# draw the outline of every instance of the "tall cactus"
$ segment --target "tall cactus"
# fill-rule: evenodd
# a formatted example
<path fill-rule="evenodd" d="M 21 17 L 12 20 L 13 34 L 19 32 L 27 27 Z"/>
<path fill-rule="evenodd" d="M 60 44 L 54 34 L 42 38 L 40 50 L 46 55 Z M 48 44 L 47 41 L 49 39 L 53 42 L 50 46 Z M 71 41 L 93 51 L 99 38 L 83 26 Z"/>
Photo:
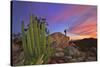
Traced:
<path fill-rule="evenodd" d="M 24 56 L 25 60 L 24 58 L 25 62 L 23 63 L 28 64 L 28 61 L 27 63 L 29 56 L 27 55 L 29 55 L 27 47 L 26 36 L 24 29 L 24 21 L 22 21 L 22 40 L 24 53 Z M 27 61 L 26 62 L 26 60 L 27 60 Z"/>
<path fill-rule="evenodd" d="M 22 40 L 24 53 L 25 55 L 24 54 L 25 58 L 24 56 L 25 60 L 25 64 L 43 64 L 48 63 L 48 61 L 50 58 L 52 54 L 53 50 L 50 44 L 50 39 L 51 38 L 47 37 L 46 30 L 46 26 L 45 21 L 46 23 L 45 19 L 43 19 L 39 21 L 38 22 L 38 18 L 36 17 L 31 16 L 30 19 L 30 23 L 28 28 L 27 31 L 24 31 L 24 22 L 22 22 Z"/>

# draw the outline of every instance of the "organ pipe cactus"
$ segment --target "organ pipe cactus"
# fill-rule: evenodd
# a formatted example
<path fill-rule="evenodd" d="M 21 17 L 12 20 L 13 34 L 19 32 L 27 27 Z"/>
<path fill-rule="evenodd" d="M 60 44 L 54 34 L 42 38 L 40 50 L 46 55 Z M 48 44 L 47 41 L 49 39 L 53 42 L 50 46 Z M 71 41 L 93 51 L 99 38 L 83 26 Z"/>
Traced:
<path fill-rule="evenodd" d="M 32 64 L 43 64 L 48 63 L 48 61 L 52 55 L 53 51 L 53 47 L 52 49 L 50 42 L 50 38 L 46 36 L 50 35 L 48 34 L 46 34 L 46 26 L 45 21 L 46 23 L 45 19 L 43 19 L 39 21 L 40 20 L 36 17 L 31 16 L 30 19 L 30 23 L 26 32 L 24 29 L 24 22 L 22 22 L 22 40 L 23 46 L 24 56 L 24 60 L 25 58 L 24 63 L 25 65 Z"/>

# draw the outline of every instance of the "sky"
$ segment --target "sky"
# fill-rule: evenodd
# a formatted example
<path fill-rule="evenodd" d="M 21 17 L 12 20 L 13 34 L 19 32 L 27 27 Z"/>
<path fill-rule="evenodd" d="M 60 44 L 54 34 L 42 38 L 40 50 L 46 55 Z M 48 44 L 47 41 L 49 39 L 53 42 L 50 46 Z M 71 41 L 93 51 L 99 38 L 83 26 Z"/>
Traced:
<path fill-rule="evenodd" d="M 48 3 L 33 2 L 17 1 L 13 1 L 12 10 L 12 32 L 15 33 L 21 32 L 21 21 L 24 21 L 26 26 L 28 25 L 26 24 L 29 24 L 30 19 L 30 15 L 32 15 L 32 14 L 39 17 L 39 18 L 41 17 L 46 18 L 46 21 L 48 24 L 49 25 L 48 28 L 51 34 L 52 33 L 56 32 L 60 32 L 64 33 L 65 28 L 67 31 L 67 35 L 73 38 L 86 38 L 91 37 L 96 38 L 97 36 L 97 6 L 89 5 L 78 5 L 70 4 L 66 4 Z"/>

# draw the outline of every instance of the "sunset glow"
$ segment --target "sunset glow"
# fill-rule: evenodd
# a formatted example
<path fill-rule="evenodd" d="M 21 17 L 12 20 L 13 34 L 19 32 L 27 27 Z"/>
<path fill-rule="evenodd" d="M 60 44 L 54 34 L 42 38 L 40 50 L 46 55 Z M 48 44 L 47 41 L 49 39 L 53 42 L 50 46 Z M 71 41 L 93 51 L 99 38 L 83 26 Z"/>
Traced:
<path fill-rule="evenodd" d="M 49 25 L 48 27 L 50 31 L 50 33 L 56 32 L 60 32 L 64 33 L 64 30 L 67 29 L 68 34 L 66 34 L 72 38 L 70 39 L 76 39 L 74 38 L 78 39 L 87 38 L 93 37 L 91 38 L 97 38 L 97 8 L 96 6 L 84 5 L 80 5 L 64 4 L 54 4 L 46 3 L 42 3 L 32 2 L 34 3 L 28 2 L 21 2 L 15 1 L 17 2 L 13 2 L 13 7 L 14 5 L 13 12 L 13 32 L 16 33 L 21 32 L 21 21 L 25 19 L 26 27 L 29 21 L 30 14 L 33 14 L 39 17 L 45 17 L 47 22 Z M 19 12 L 17 11 L 18 9 L 19 11 Z M 72 35 L 73 34 L 75 35 Z"/>

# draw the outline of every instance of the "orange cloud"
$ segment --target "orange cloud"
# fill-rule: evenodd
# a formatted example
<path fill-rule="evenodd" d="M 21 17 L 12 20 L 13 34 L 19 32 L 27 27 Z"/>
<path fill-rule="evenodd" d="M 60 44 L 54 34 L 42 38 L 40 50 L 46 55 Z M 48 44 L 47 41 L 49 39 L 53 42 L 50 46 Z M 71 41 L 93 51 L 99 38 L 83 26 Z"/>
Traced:
<path fill-rule="evenodd" d="M 79 34 L 80 36 L 84 36 L 82 35 L 91 37 L 96 38 L 97 36 L 97 32 L 96 34 L 97 30 L 97 23 L 95 19 L 94 20 L 90 19 L 87 20 L 87 21 L 82 24 L 78 25 L 76 26 L 78 27 L 73 28 L 70 32 L 75 34 Z"/>

